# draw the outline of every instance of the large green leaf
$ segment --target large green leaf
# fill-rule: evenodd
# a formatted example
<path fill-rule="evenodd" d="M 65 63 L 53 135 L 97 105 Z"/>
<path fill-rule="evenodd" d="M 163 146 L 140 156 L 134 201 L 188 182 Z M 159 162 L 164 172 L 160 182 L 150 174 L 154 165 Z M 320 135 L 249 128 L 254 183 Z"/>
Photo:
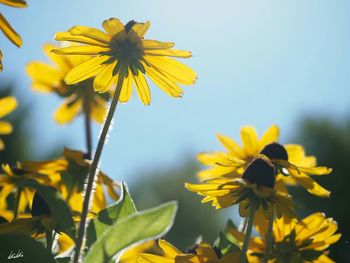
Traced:
<path fill-rule="evenodd" d="M 0 262 L 17 262 L 22 263 L 26 262 L 47 263 L 56 263 L 52 256 L 50 252 L 41 244 L 33 239 L 27 236 L 19 235 L 4 235 L 0 237 Z"/>
<path fill-rule="evenodd" d="M 34 180 L 30 179 L 29 180 L 25 180 L 21 182 L 21 187 L 30 187 L 36 190 L 45 201 L 49 207 L 52 216 L 60 230 L 64 232 L 72 238 L 75 239 L 75 226 L 72 218 L 72 214 L 70 209 L 67 204 L 62 198 L 60 194 L 57 190 L 53 188 L 48 186 L 42 185 Z"/>
<path fill-rule="evenodd" d="M 123 181 L 122 186 L 121 197 L 119 201 L 100 211 L 96 217 L 92 220 L 90 222 L 87 229 L 87 238 L 86 243 L 89 248 L 102 234 L 109 227 L 114 224 L 119 220 L 126 217 L 136 213 L 136 209 L 133 201 L 127 189 L 127 186 Z"/>
<path fill-rule="evenodd" d="M 84 263 L 99 263 L 108 262 L 119 252 L 131 245 L 145 240 L 158 238 L 163 235 L 169 230 L 173 223 L 177 208 L 177 202 L 169 202 L 154 208 L 139 212 L 132 215 L 119 221 L 114 225 L 109 227 L 96 242 L 92 245 L 85 258 Z"/>

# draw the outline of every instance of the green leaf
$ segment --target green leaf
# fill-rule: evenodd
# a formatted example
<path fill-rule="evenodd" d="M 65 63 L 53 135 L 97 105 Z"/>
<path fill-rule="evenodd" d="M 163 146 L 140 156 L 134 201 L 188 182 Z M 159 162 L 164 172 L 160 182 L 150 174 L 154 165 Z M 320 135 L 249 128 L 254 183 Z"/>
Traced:
<path fill-rule="evenodd" d="M 89 248 L 102 234 L 109 227 L 114 224 L 119 220 L 126 217 L 131 215 L 137 212 L 136 208 L 132 199 L 128 191 L 127 186 L 123 181 L 122 186 L 121 197 L 119 201 L 100 211 L 94 219 L 90 221 L 87 230 L 87 238 L 86 243 Z"/>
<path fill-rule="evenodd" d="M 62 198 L 59 192 L 55 189 L 49 186 L 42 185 L 34 180 L 30 179 L 29 180 L 25 180 L 21 182 L 21 187 L 30 187 L 36 190 L 42 197 L 49 207 L 51 215 L 57 224 L 58 228 L 75 240 L 75 226 L 72 218 L 72 214 L 70 209 L 67 204 Z"/>
<path fill-rule="evenodd" d="M 229 232 L 229 228 L 233 228 L 237 229 L 237 228 L 233 222 L 233 221 L 229 219 L 224 230 L 219 232 L 219 236 L 215 242 L 215 244 L 214 244 L 221 252 L 224 255 L 230 254 L 235 252 L 240 251 L 239 245 L 239 241 L 232 236 Z"/>
<path fill-rule="evenodd" d="M 25 262 L 48 263 L 56 263 L 52 256 L 50 252 L 41 244 L 33 239 L 27 236 L 19 235 L 4 235 L 0 237 L 0 262 Z M 14 256 L 12 258 L 8 258 L 12 256 L 10 255 Z"/>
<path fill-rule="evenodd" d="M 56 257 L 55 259 L 57 263 L 70 263 L 71 262 L 71 258 L 69 257 Z"/>
<path fill-rule="evenodd" d="M 129 246 L 146 240 L 158 238 L 163 235 L 169 230 L 173 223 L 177 208 L 177 202 L 168 202 L 152 209 L 141 211 L 119 221 L 114 225 L 109 227 L 96 242 L 92 245 L 85 258 L 84 263 L 98 263 L 109 262 L 116 254 Z"/>

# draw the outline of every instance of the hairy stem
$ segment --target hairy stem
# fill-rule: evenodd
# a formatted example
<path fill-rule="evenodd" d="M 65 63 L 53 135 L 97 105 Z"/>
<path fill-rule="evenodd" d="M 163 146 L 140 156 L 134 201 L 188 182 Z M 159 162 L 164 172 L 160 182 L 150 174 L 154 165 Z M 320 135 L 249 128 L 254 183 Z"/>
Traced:
<path fill-rule="evenodd" d="M 92 156 L 92 144 L 91 125 L 91 116 L 90 118 L 91 112 L 91 108 L 89 102 L 89 93 L 87 90 L 84 95 L 83 102 L 84 119 L 85 133 L 86 142 L 87 152 L 87 159 L 91 160 Z"/>
<path fill-rule="evenodd" d="M 254 220 L 255 210 L 255 206 L 254 204 L 250 204 L 249 208 L 248 221 L 243 244 L 241 253 L 240 260 L 241 263 L 245 263 L 246 261 L 246 253 L 248 249 L 250 239 L 252 231 Z"/>
<path fill-rule="evenodd" d="M 78 263 L 80 258 L 82 244 L 84 239 L 86 224 L 87 217 L 90 204 L 93 198 L 91 195 L 92 194 L 93 186 L 100 158 L 106 139 L 108 132 L 119 98 L 123 83 L 124 77 L 120 72 L 117 85 L 111 104 L 104 124 L 101 133 L 96 150 L 92 163 L 90 167 L 86 189 L 84 194 L 83 211 L 82 209 L 81 219 L 78 230 L 78 235 L 76 243 L 75 252 L 73 262 Z"/>
<path fill-rule="evenodd" d="M 274 213 L 273 213 L 269 219 L 268 227 L 265 239 L 265 245 L 266 243 L 264 254 L 263 262 L 266 263 L 268 262 L 269 258 L 269 256 L 272 244 L 272 233 L 273 229 Z"/>

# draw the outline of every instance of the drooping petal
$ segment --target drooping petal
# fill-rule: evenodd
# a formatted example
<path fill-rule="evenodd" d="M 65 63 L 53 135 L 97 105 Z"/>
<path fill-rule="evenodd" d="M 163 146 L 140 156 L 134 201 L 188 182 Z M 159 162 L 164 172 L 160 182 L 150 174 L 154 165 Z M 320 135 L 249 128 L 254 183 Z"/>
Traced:
<path fill-rule="evenodd" d="M 179 98 L 177 97 L 182 97 L 183 92 L 182 90 L 177 84 L 170 80 L 159 72 L 151 67 L 147 67 L 146 69 L 147 75 L 154 83 L 166 93 L 171 96 L 174 97 Z"/>
<path fill-rule="evenodd" d="M 104 47 L 92 45 L 83 45 L 81 46 L 73 46 L 56 49 L 53 50 L 54 53 L 61 55 L 98 55 L 102 52 L 105 52 L 111 50 L 107 47 Z"/>
<path fill-rule="evenodd" d="M 21 38 L 18 34 L 11 26 L 2 14 L 0 12 L 0 28 L 2 31 L 10 41 L 18 47 L 20 47 L 22 44 L 23 43 Z"/>
<path fill-rule="evenodd" d="M 162 57 L 149 56 L 145 56 L 145 59 L 150 66 L 153 67 L 159 71 L 166 77 L 170 80 L 176 82 L 186 85 L 191 85 L 195 83 L 197 76 L 196 78 L 196 73 L 189 67 L 182 63 L 170 58 Z"/>
<path fill-rule="evenodd" d="M 151 96 L 150 92 L 149 87 L 144 76 L 141 71 L 140 72 L 139 70 L 137 75 L 133 75 L 133 77 L 138 95 L 140 99 L 144 105 L 149 105 L 151 101 Z"/>
<path fill-rule="evenodd" d="M 80 64 L 72 69 L 66 76 L 64 80 L 68 85 L 76 83 L 94 76 L 98 74 L 106 65 L 102 64 L 109 57 L 101 56 L 97 56 L 99 57 L 94 57 Z"/>
<path fill-rule="evenodd" d="M 65 124 L 70 123 L 80 112 L 82 107 L 82 103 L 81 100 L 69 101 L 71 100 L 66 100 L 61 104 L 54 114 L 54 117 L 57 122 L 58 123 L 62 125 Z"/>
<path fill-rule="evenodd" d="M 74 26 L 68 30 L 71 34 L 76 35 L 80 35 L 96 40 L 100 42 L 108 45 L 111 38 L 112 37 L 99 30 L 98 29 L 84 26 Z"/>
<path fill-rule="evenodd" d="M 190 58 L 192 55 L 190 51 L 184 50 L 166 49 L 162 49 L 160 50 L 146 50 L 143 52 L 147 55 L 152 56 L 166 56 L 173 57 L 186 58 Z"/>
<path fill-rule="evenodd" d="M 0 118 L 1 118 L 7 115 L 16 109 L 17 105 L 17 99 L 16 101 L 15 97 L 9 96 L 0 99 Z"/>
<path fill-rule="evenodd" d="M 117 76 L 113 76 L 113 70 L 115 67 L 117 63 L 117 61 L 114 61 L 116 62 L 107 65 L 101 70 L 94 80 L 93 85 L 93 87 L 96 92 L 103 93 L 109 90 L 109 89 L 113 83 L 115 83 Z"/>
<path fill-rule="evenodd" d="M 132 83 L 133 77 L 131 72 L 128 68 L 128 76 L 124 78 L 124 81 L 122 89 L 119 97 L 119 101 L 122 103 L 124 103 L 128 102 L 131 97 L 132 93 Z"/>

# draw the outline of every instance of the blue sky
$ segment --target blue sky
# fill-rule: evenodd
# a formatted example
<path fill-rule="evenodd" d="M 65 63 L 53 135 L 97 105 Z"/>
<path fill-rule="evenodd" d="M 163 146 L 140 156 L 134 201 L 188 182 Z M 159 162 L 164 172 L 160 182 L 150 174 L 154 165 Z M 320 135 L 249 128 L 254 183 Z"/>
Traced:
<path fill-rule="evenodd" d="M 139 21 L 151 20 L 151 28 L 146 38 L 176 42 L 176 48 L 192 50 L 194 57 L 184 62 L 198 71 L 198 83 L 191 87 L 184 87 L 185 95 L 183 99 L 172 99 L 152 85 L 152 104 L 148 107 L 143 106 L 134 95 L 130 103 L 118 106 L 114 126 L 102 157 L 101 167 L 111 176 L 116 179 L 138 180 L 137 174 L 158 167 L 174 167 L 200 151 L 221 149 L 214 135 L 218 132 L 238 138 L 240 126 L 253 123 L 261 133 L 271 124 L 278 124 L 282 130 L 282 141 L 286 142 L 295 133 L 298 120 L 307 115 L 326 115 L 340 121 L 349 114 L 350 48 L 350 1 L 235 1 L 184 0 L 170 1 L 158 0 L 138 1 L 134 0 L 122 1 L 102 0 L 98 1 L 72 0 L 49 1 L 41 0 L 31 0 L 27 9 L 18 9 L 1 6 L 1 11 L 21 35 L 24 41 L 23 48 L 17 49 L 2 35 L 0 42 L 4 55 L 4 71 L 0 76 L 1 81 L 12 80 L 18 87 L 16 92 L 21 94 L 22 103 L 34 106 L 32 122 L 35 127 L 29 139 L 38 149 L 38 157 L 60 143 L 74 149 L 85 149 L 82 119 L 68 126 L 58 126 L 51 117 L 61 100 L 52 95 L 38 94 L 31 91 L 29 78 L 25 75 L 24 66 L 28 61 L 45 58 L 42 52 L 42 43 L 53 42 L 54 32 L 63 31 L 74 25 L 84 25 L 100 28 L 103 20 L 115 16 L 126 22 L 133 19 Z M 93 130 L 96 144 L 100 128 L 96 125 Z"/>

